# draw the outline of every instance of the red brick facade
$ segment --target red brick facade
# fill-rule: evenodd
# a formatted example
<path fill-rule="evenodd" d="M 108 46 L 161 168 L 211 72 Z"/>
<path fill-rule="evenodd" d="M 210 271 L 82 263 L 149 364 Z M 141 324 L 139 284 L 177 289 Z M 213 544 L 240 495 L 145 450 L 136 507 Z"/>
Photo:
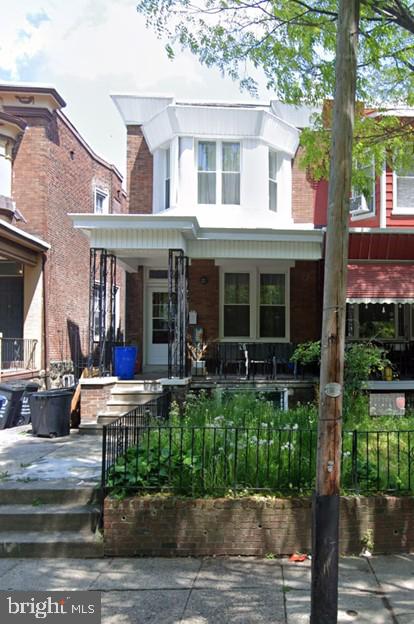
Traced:
<path fill-rule="evenodd" d="M 309 552 L 311 548 L 311 500 L 307 498 L 274 499 L 270 498 L 179 499 L 165 496 L 147 496 L 119 500 L 105 498 L 104 524 L 105 556 L 204 556 L 221 555 L 264 556 L 270 553 L 277 555 L 289 555 L 295 552 Z M 414 497 L 357 497 L 341 497 L 340 536 L 339 549 L 342 554 L 359 554 L 362 548 L 361 541 L 370 528 L 373 532 L 375 554 L 386 553 L 411 552 L 414 546 Z"/>
<path fill-rule="evenodd" d="M 149 150 L 140 126 L 127 126 L 127 184 L 129 204 L 128 209 L 129 213 L 148 214 L 152 214 L 153 184 L 153 158 Z"/>
<path fill-rule="evenodd" d="M 66 117 L 60 112 L 51 113 L 45 109 L 29 109 L 23 108 L 13 108 L 13 113 L 27 121 L 28 125 L 14 153 L 12 193 L 17 207 L 27 220 L 26 224 L 18 223 L 25 231 L 39 236 L 51 245 L 46 261 L 45 274 L 46 318 L 49 359 L 62 359 L 68 356 L 68 330 L 76 334 L 78 330 L 83 350 L 87 348 L 86 337 L 88 326 L 89 300 L 89 245 L 87 237 L 80 231 L 73 228 L 69 213 L 90 213 L 94 211 L 95 189 L 100 188 L 108 194 L 109 212 L 119 213 L 127 210 L 122 188 L 122 179 L 116 169 L 95 155 L 85 143 Z M 124 287 L 123 271 L 118 271 L 118 286 Z"/>
<path fill-rule="evenodd" d="M 322 261 L 296 261 L 295 266 L 290 272 L 290 340 L 295 344 L 312 340 L 318 340 L 321 334 L 322 314 L 323 270 L 323 265 Z"/>
<path fill-rule="evenodd" d="M 197 311 L 197 325 L 203 326 L 204 332 L 204 339 L 208 341 L 216 340 L 219 336 L 219 267 L 215 266 L 214 260 L 192 260 L 189 270 L 189 309 Z"/>

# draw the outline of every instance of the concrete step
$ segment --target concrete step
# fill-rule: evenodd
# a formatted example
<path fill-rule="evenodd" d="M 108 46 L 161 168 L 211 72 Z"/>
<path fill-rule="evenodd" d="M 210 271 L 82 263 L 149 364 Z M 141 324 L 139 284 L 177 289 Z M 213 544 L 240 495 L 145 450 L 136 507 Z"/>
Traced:
<path fill-rule="evenodd" d="M 80 423 L 79 430 L 79 434 L 84 435 L 102 435 L 103 425 L 102 423 L 94 422 L 90 422 L 88 423 Z M 113 420 L 117 417 L 113 417 L 112 420 Z M 108 423 L 110 422 L 106 423 L 104 424 L 110 424 Z"/>
<path fill-rule="evenodd" d="M 125 380 L 127 381 L 118 380 L 112 389 L 112 392 L 116 391 L 135 392 L 162 392 L 163 388 L 162 384 L 155 380 Z"/>
<path fill-rule="evenodd" d="M 35 504 L 36 500 L 32 505 L 19 505 L 15 504 L 7 505 L 0 505 L 0 526 L 3 532 L 8 531 L 18 532 L 21 531 L 38 531 L 42 532 L 47 531 L 74 531 L 76 532 L 84 530 L 95 532 L 98 525 L 99 517 L 99 509 L 86 505 L 80 506 L 40 504 Z"/>
<path fill-rule="evenodd" d="M 82 506 L 97 502 L 99 498 L 99 491 L 94 487 L 84 487 L 80 486 L 62 487 L 61 482 L 51 480 L 47 482 L 47 486 L 40 487 L 32 482 L 5 482 L 0 485 L 0 505 L 63 505 L 67 505 Z"/>
<path fill-rule="evenodd" d="M 80 558 L 92 558 L 103 557 L 103 542 L 100 535 L 87 531 L 78 532 L 68 531 L 60 532 L 56 531 L 46 532 L 27 531 L 25 532 L 16 532 L 0 531 L 0 557 L 5 558 L 28 558 L 57 557 Z"/>
<path fill-rule="evenodd" d="M 112 392 L 109 402 L 125 402 L 132 403 L 138 405 L 145 403 L 149 401 L 157 398 L 162 395 L 162 392 L 130 391 L 117 390 Z"/>

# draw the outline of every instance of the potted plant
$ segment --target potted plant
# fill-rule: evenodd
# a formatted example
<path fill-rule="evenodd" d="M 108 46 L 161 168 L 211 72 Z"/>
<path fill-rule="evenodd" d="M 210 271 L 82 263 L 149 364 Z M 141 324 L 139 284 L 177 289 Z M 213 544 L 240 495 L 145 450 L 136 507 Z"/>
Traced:
<path fill-rule="evenodd" d="M 200 376 L 205 376 L 207 371 L 206 370 L 206 363 L 204 359 L 208 346 L 208 342 L 196 342 L 195 344 L 189 343 L 187 344 L 189 357 L 191 358 L 191 375 Z"/>

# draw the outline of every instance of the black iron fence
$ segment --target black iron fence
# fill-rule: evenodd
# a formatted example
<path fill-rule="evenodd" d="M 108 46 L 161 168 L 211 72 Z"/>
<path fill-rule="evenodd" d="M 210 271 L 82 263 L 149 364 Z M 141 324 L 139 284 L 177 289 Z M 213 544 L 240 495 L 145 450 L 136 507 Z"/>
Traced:
<path fill-rule="evenodd" d="M 0 337 L 0 370 L 34 370 L 36 365 L 36 349 L 38 341 L 36 339 L 8 338 Z"/>
<path fill-rule="evenodd" d="M 143 430 L 147 428 L 150 424 L 156 422 L 165 423 L 168 419 L 171 397 L 169 391 L 138 406 L 126 414 L 121 416 L 111 423 L 103 426 L 102 477 L 102 483 L 103 487 L 107 486 L 110 474 L 115 470 L 117 465 L 128 452 L 132 448 L 139 445 L 139 440 Z"/>
<path fill-rule="evenodd" d="M 296 375 L 296 367 L 290 360 L 295 347 L 292 343 L 239 342 L 219 342 L 208 345 L 205 357 L 205 362 L 192 362 L 192 374 L 199 375 L 204 374 L 204 365 L 209 373 L 225 377 L 232 375 L 248 378 L 253 378 L 257 375 L 264 376 L 269 379 L 275 379 L 280 373 Z"/>
<path fill-rule="evenodd" d="M 170 425 L 163 420 L 149 424 L 149 418 L 141 412 L 129 414 L 106 428 L 104 435 L 104 459 L 102 482 L 105 489 L 114 489 L 150 491 L 166 491 L 186 495 L 222 495 L 228 492 L 310 493 L 314 486 L 317 433 L 313 430 L 215 426 Z M 412 443 L 414 431 L 345 431 L 343 435 L 342 454 L 342 490 L 359 493 L 380 492 L 407 493 L 413 490 L 414 449 Z"/>

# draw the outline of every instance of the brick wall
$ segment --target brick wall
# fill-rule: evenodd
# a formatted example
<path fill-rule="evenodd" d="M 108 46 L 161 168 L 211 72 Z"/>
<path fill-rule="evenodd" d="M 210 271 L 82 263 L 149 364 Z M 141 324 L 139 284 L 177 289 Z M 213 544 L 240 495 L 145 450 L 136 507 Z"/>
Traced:
<path fill-rule="evenodd" d="M 318 261 L 297 261 L 294 268 L 290 271 L 290 324 L 291 322 L 290 332 L 291 342 L 298 343 L 320 339 L 321 332 L 322 314 L 323 272 L 322 263 Z"/>
<path fill-rule="evenodd" d="M 115 381 L 109 383 L 106 381 L 103 383 L 96 382 L 96 384 L 87 384 L 81 383 L 81 420 L 82 424 L 96 422 L 96 416 L 98 412 L 104 410 L 111 395 L 111 389 L 115 386 Z"/>
<path fill-rule="evenodd" d="M 311 550 L 311 500 L 306 498 L 277 499 L 269 498 L 181 499 L 163 496 L 146 496 L 119 500 L 106 498 L 104 516 L 104 539 L 106 556 L 184 556 L 239 555 L 264 556 L 269 553 L 287 555 L 297 551 L 305 552 Z M 414 497 L 341 497 L 340 552 L 344 554 L 358 554 L 361 550 L 361 540 L 368 529 L 373 529 L 376 553 L 410 552 L 414 546 Z"/>
<path fill-rule="evenodd" d="M 214 260 L 192 260 L 189 270 L 189 309 L 197 311 L 197 325 L 203 326 L 204 332 L 204 339 L 209 341 L 217 339 L 219 335 L 219 267 L 214 265 Z M 202 284 L 200 280 L 202 277 L 206 277 L 208 281 L 206 284 Z"/>
<path fill-rule="evenodd" d="M 129 213 L 135 213 L 152 214 L 153 175 L 153 158 L 149 150 L 140 126 L 127 126 L 127 186 L 129 202 Z"/>
<path fill-rule="evenodd" d="M 137 345 L 139 349 L 138 361 L 142 363 L 143 347 L 143 324 L 144 302 L 143 268 L 141 265 L 136 273 L 126 273 L 126 301 L 125 334 L 127 343 Z"/>
<path fill-rule="evenodd" d="M 299 165 L 302 152 L 300 147 L 292 163 L 292 212 L 294 223 L 314 223 L 314 214 L 317 197 L 318 184 L 311 179 L 307 171 Z"/>
<path fill-rule="evenodd" d="M 72 355 L 65 350 L 68 343 L 68 327 L 75 334 L 79 331 L 82 340 L 88 331 L 89 289 L 89 242 L 81 231 L 74 229 L 67 213 L 91 213 L 94 209 L 94 191 L 97 186 L 108 192 L 110 212 L 126 212 L 126 205 L 122 192 L 122 181 L 112 167 L 91 153 L 70 123 L 64 116 L 43 111 L 36 113 L 22 109 L 13 111 L 28 121 L 28 126 L 15 153 L 13 165 L 13 197 L 18 208 L 27 220 L 26 224 L 18 224 L 25 230 L 42 238 L 52 245 L 45 266 L 46 290 L 48 350 L 50 359 L 61 359 Z M 124 287 L 123 271 L 118 271 L 118 286 Z"/>

